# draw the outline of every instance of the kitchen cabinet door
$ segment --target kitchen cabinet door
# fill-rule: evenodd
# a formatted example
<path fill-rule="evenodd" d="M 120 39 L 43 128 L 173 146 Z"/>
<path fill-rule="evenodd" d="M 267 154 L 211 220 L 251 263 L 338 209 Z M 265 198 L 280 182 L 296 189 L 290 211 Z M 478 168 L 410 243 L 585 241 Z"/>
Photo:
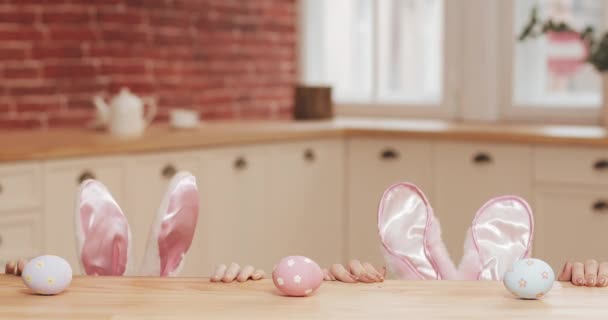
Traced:
<path fill-rule="evenodd" d="M 42 225 L 43 221 L 42 206 L 43 171 L 42 164 L 35 162 L 26 162 L 22 163 L 0 164 L 0 265 L 4 265 L 7 261 L 23 258 L 31 258 L 41 254 L 43 235 Z"/>
<path fill-rule="evenodd" d="M 7 213 L 14 214 L 25 209 L 40 209 L 41 201 L 42 167 L 40 163 L 34 162 L 22 163 L 0 164 L 0 214 Z"/>
<path fill-rule="evenodd" d="M 345 223 L 344 208 L 344 145 L 342 141 L 334 140 L 321 140 L 281 144 L 272 146 L 269 171 L 269 193 L 266 198 L 270 209 L 264 215 L 266 232 L 262 237 L 265 249 L 263 265 L 269 268 L 281 258 L 288 255 L 303 255 L 311 258 L 322 266 L 327 267 L 334 263 L 343 261 L 345 246 L 344 227 Z"/>
<path fill-rule="evenodd" d="M 264 245 L 264 239 L 271 236 L 266 228 L 270 222 L 263 219 L 267 209 L 267 179 L 268 153 L 265 146 L 250 146 L 213 149 L 206 150 L 203 154 L 202 159 L 201 176 L 199 180 L 199 186 L 202 197 L 201 208 L 197 230 L 197 240 L 191 250 L 199 253 L 201 258 L 196 264 L 197 270 L 192 270 L 191 256 L 186 263 L 186 269 L 207 276 L 212 272 L 214 266 L 220 263 L 226 263 L 253 264 L 260 267 L 268 267 Z"/>
<path fill-rule="evenodd" d="M 42 245 L 42 216 L 39 211 L 21 211 L 15 215 L 4 215 L 0 216 L 0 265 L 4 265 L 10 261 L 16 261 L 21 258 L 30 259 L 43 254 Z"/>
<path fill-rule="evenodd" d="M 608 152 L 603 148 L 585 148 L 568 146 L 561 147 L 538 146 L 534 148 L 534 164 L 535 182 L 545 184 L 583 184 L 604 187 L 608 186 Z"/>
<path fill-rule="evenodd" d="M 474 143 L 436 143 L 434 156 L 435 162 L 435 198 L 432 203 L 436 215 L 440 220 L 442 228 L 442 236 L 450 254 L 457 264 L 463 254 L 463 245 L 465 234 L 469 227 L 477 210 L 492 197 L 510 194 L 519 196 L 531 203 L 532 169 L 532 157 L 531 148 L 526 146 L 480 144 Z"/>
<path fill-rule="evenodd" d="M 77 191 L 80 183 L 86 179 L 93 178 L 102 182 L 108 188 L 123 210 L 126 208 L 125 179 L 125 160 L 121 157 L 86 158 L 73 160 L 52 161 L 45 164 L 44 173 L 44 220 L 43 225 L 44 233 L 44 251 L 48 254 L 54 254 L 65 258 L 70 263 L 76 275 L 80 273 L 80 266 L 77 260 L 75 237 L 75 207 Z"/>
<path fill-rule="evenodd" d="M 348 201 L 347 212 L 347 259 L 354 258 L 372 262 L 376 265 L 383 265 L 384 261 L 379 249 L 380 245 L 377 228 L 377 212 L 380 199 L 384 191 L 391 185 L 397 182 L 410 182 L 419 186 L 432 202 L 433 196 L 432 144 L 428 142 L 396 139 L 370 139 L 358 138 L 347 141 L 347 197 Z"/>
<path fill-rule="evenodd" d="M 188 171 L 200 179 L 200 157 L 198 153 L 190 152 L 174 152 L 157 154 L 134 156 L 130 158 L 128 163 L 127 180 L 128 209 L 126 211 L 132 233 L 134 258 L 133 265 L 135 271 L 139 271 L 142 261 L 152 224 L 155 219 L 163 197 L 167 190 L 171 178 L 179 171 Z M 191 275 L 199 264 L 201 257 L 197 252 L 189 251 L 185 266 L 180 275 L 186 276 Z M 195 235 L 194 242 L 198 241 L 198 229 Z"/>
<path fill-rule="evenodd" d="M 544 187 L 535 191 L 535 202 L 536 206 L 535 215 L 536 220 L 533 256 L 547 261 L 558 274 L 566 261 L 584 261 L 588 259 L 608 260 L 608 250 L 605 249 L 608 242 L 608 216 L 608 188 L 553 187 Z"/>

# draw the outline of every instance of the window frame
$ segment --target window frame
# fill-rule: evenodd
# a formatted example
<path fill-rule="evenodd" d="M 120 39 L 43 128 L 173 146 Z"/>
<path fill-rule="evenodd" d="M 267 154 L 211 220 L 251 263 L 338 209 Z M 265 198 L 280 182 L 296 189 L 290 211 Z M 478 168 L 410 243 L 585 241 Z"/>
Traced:
<path fill-rule="evenodd" d="M 458 87 L 460 83 L 460 60 L 461 52 L 460 47 L 461 41 L 460 22 L 462 6 L 456 5 L 456 1 L 443 0 L 444 19 L 442 36 L 444 52 L 443 59 L 441 96 L 438 103 L 430 102 L 385 102 L 379 101 L 366 103 L 350 102 L 334 102 L 335 114 L 339 116 L 387 117 L 403 117 L 449 119 L 453 119 L 457 112 Z M 298 60 L 300 68 L 298 79 L 305 84 L 307 68 L 310 62 L 307 54 L 306 39 L 309 31 L 306 27 L 307 10 L 305 0 L 298 0 L 299 14 L 299 37 Z M 374 79 L 372 83 L 373 92 L 377 92 L 379 66 L 377 58 L 379 49 L 378 42 L 378 15 L 377 4 L 374 4 L 373 41 L 374 50 L 373 51 L 372 72 Z"/>
<path fill-rule="evenodd" d="M 513 33 L 514 23 L 514 2 L 510 1 L 500 1 L 498 5 L 498 10 L 503 13 L 499 18 L 499 31 L 498 38 L 503 39 L 513 39 L 510 41 L 500 41 L 500 62 L 499 79 L 500 87 L 503 88 L 500 92 L 500 119 L 509 122 L 555 123 L 574 124 L 597 124 L 599 120 L 601 106 L 595 107 L 591 107 L 587 105 L 581 105 L 569 104 L 557 106 L 548 105 L 537 105 L 515 104 L 514 97 L 513 86 L 515 50 L 516 40 Z M 608 5 L 604 5 L 604 15 L 608 18 Z"/>
<path fill-rule="evenodd" d="M 444 0 L 443 69 L 442 97 L 439 104 L 377 103 L 334 103 L 336 116 L 415 118 L 429 118 L 443 120 L 551 124 L 596 125 L 600 120 L 601 107 L 593 107 L 577 105 L 544 106 L 534 105 L 515 105 L 513 99 L 513 78 L 514 52 L 516 41 L 513 31 L 514 18 L 514 2 L 498 0 Z M 308 63 L 306 53 L 304 55 L 306 30 L 305 26 L 306 16 L 304 0 L 298 0 L 299 14 L 298 80 L 304 83 Z M 608 2 L 604 7 L 605 21 L 608 28 Z M 374 73 L 377 77 L 377 65 L 374 61 Z M 378 48 L 376 44 L 373 52 L 376 57 Z M 377 30 L 377 18 L 373 27 Z"/>

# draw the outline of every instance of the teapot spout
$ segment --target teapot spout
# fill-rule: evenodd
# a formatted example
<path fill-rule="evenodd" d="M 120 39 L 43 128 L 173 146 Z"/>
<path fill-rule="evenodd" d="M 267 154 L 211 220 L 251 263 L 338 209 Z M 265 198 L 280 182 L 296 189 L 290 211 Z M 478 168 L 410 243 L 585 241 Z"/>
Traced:
<path fill-rule="evenodd" d="M 109 107 L 102 97 L 100 96 L 96 96 L 93 98 L 93 102 L 96 108 L 97 112 L 97 121 L 98 125 L 107 125 L 109 120 Z"/>

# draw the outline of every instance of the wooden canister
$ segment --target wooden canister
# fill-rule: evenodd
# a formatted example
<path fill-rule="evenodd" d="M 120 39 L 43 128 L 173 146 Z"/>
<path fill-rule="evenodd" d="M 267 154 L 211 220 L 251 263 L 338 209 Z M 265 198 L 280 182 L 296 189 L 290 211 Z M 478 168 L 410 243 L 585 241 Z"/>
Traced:
<path fill-rule="evenodd" d="M 298 85 L 295 89 L 294 118 L 298 120 L 311 119 L 327 119 L 333 117 L 333 104 L 332 100 L 331 87 Z"/>

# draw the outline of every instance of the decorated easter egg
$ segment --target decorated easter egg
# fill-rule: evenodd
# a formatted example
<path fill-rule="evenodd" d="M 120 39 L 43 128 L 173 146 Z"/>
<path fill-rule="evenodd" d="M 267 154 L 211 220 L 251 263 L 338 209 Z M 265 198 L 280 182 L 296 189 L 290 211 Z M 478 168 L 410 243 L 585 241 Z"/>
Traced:
<path fill-rule="evenodd" d="M 544 261 L 537 259 L 527 258 L 515 262 L 509 270 L 505 274 L 503 280 L 504 285 L 511 293 L 520 298 L 525 299 L 539 299 L 545 296 L 552 288 L 555 278 L 554 272 L 550 266 Z"/>
<path fill-rule="evenodd" d="M 273 281 L 276 287 L 283 293 L 288 296 L 302 297 L 311 295 L 321 284 L 323 280 L 323 272 L 317 263 L 307 257 L 299 256 L 289 256 L 282 259 L 276 266 L 272 275 Z"/>
<path fill-rule="evenodd" d="M 44 255 L 33 259 L 26 264 L 22 273 L 22 278 L 26 286 L 35 293 L 43 295 L 54 295 L 63 292 L 70 285 L 72 278 L 72 268 L 66 260 L 60 257 L 52 255 Z"/>

